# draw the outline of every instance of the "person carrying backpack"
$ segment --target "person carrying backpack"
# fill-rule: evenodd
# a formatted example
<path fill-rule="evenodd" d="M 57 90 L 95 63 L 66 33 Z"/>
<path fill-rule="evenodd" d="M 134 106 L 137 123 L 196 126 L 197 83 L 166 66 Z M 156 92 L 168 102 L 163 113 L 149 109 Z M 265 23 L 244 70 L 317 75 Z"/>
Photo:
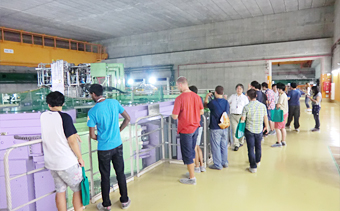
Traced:
<path fill-rule="evenodd" d="M 228 102 L 223 95 L 224 95 L 224 88 L 221 86 L 217 86 L 215 89 L 215 93 L 207 93 L 204 104 L 205 108 L 209 108 L 211 112 L 210 119 L 210 125 L 209 125 L 211 136 L 211 144 L 213 160 L 214 164 L 208 167 L 211 169 L 215 169 L 220 170 L 228 167 L 228 156 L 227 151 L 228 147 L 227 147 L 229 136 L 229 128 L 225 128 L 226 126 L 220 120 L 223 115 L 225 111 L 229 115 L 230 106 Z M 215 99 L 214 99 L 209 102 L 209 99 L 214 95 Z"/>

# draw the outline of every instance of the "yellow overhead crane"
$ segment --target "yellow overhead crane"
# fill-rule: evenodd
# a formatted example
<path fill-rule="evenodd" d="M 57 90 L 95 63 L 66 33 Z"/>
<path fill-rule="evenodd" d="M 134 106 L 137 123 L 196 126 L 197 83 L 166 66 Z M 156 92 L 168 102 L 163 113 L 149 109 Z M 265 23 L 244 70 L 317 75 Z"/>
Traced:
<path fill-rule="evenodd" d="M 41 63 L 51 63 L 56 60 L 64 60 L 77 65 L 81 63 L 94 63 L 107 59 L 108 56 L 105 49 L 102 45 L 79 41 L 42 34 L 35 33 L 2 27 L 0 27 L 1 32 L 0 35 L 0 65 L 36 67 Z"/>

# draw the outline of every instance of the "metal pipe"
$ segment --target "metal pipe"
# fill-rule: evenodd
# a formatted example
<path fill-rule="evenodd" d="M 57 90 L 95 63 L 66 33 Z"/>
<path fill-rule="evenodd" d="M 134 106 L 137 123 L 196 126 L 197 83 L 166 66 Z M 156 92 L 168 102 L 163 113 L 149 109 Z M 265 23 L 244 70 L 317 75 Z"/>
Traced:
<path fill-rule="evenodd" d="M 170 116 L 167 118 L 169 119 L 168 128 L 168 136 L 169 150 L 168 148 L 169 152 L 169 158 L 171 161 L 172 157 L 172 145 L 171 147 L 172 141 L 172 133 L 171 135 L 172 131 L 171 129 L 172 121 L 172 117 Z"/>
<path fill-rule="evenodd" d="M 129 122 L 128 128 L 129 126 L 129 137 L 130 153 L 130 158 L 133 157 L 133 151 L 132 146 L 133 148 L 132 141 L 132 133 L 131 135 L 132 131 L 132 127 L 130 123 Z M 132 178 L 134 176 L 134 172 L 133 159 L 130 160 L 130 166 L 131 174 Z"/>
<path fill-rule="evenodd" d="M 136 168 L 137 176 L 139 173 L 139 150 L 138 135 L 138 129 L 137 131 L 138 125 L 138 118 L 137 121 L 135 123 L 135 135 L 136 151 L 136 166 L 137 170 Z"/>
<path fill-rule="evenodd" d="M 12 211 L 12 201 L 11 194 L 10 179 L 9 164 L 8 160 L 10 152 L 15 148 L 8 148 L 4 156 L 4 169 L 5 179 L 6 191 L 7 205 L 7 209 L 10 211 Z"/>
<path fill-rule="evenodd" d="M 90 193 L 91 195 L 89 196 L 93 197 L 94 195 L 94 179 L 93 175 L 94 177 L 93 170 L 93 164 L 92 151 L 92 147 L 90 133 L 88 138 L 89 144 L 89 154 L 90 168 L 91 172 L 90 170 L 90 182 L 91 180 L 90 187 Z"/>
<path fill-rule="evenodd" d="M 165 160 L 165 142 L 164 138 L 165 140 L 164 133 L 164 117 L 162 117 L 161 120 L 161 136 L 162 152 L 162 160 Z"/>
<path fill-rule="evenodd" d="M 35 199 L 20 206 L 16 208 L 11 210 L 9 208 L 9 211 L 14 211 L 24 207 L 30 204 L 34 203 L 39 200 L 43 198 L 53 194 L 57 192 L 56 191 L 52 191 L 54 192 L 51 192 Z"/>
<path fill-rule="evenodd" d="M 14 177 L 10 178 L 10 181 L 21 177 L 27 175 L 34 174 L 34 173 L 47 169 L 44 167 L 42 168 L 41 168 L 34 170 L 21 174 Z"/>

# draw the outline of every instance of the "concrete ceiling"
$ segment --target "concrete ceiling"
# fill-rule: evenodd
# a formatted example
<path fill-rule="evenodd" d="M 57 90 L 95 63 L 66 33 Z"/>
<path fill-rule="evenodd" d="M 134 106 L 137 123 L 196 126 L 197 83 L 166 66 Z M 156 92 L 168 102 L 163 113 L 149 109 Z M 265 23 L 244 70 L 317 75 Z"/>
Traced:
<path fill-rule="evenodd" d="M 170 29 L 223 21 L 248 18 L 272 14 L 326 6 L 334 4 L 334 0 L 0 0 L 0 26 L 2 26 L 34 32 L 88 41 L 98 40 Z"/>

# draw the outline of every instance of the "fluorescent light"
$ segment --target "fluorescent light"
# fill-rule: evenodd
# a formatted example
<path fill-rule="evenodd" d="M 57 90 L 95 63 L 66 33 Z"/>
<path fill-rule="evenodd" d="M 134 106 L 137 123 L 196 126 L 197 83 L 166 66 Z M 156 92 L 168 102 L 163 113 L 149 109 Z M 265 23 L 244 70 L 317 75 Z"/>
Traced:
<path fill-rule="evenodd" d="M 149 80 L 150 85 L 151 84 L 155 84 L 156 82 L 156 78 L 154 77 L 150 77 Z"/>
<path fill-rule="evenodd" d="M 133 85 L 134 81 L 134 80 L 130 78 L 129 80 L 128 78 L 128 83 L 129 85 Z"/>
<path fill-rule="evenodd" d="M 121 79 L 118 79 L 118 84 L 121 84 Z"/>

